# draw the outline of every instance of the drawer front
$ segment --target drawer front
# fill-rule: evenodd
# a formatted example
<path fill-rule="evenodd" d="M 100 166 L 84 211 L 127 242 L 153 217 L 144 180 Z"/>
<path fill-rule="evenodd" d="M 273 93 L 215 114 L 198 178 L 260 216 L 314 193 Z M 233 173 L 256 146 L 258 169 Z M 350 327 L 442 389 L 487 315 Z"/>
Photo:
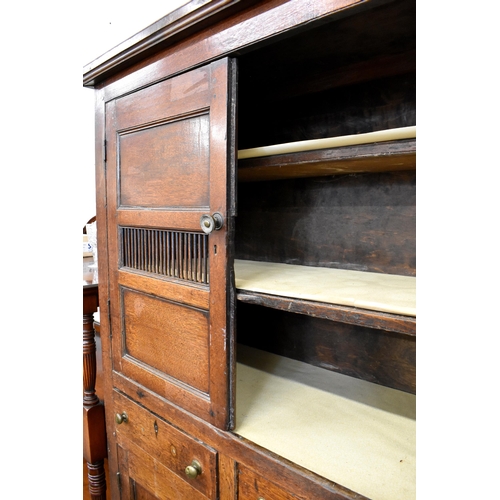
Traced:
<path fill-rule="evenodd" d="M 301 496 L 297 496 L 252 471 L 239 463 L 238 468 L 238 500 L 299 500 L 297 499 L 305 500 L 305 498 Z"/>
<path fill-rule="evenodd" d="M 128 449 L 118 448 L 118 454 L 120 477 L 119 500 L 207 500 L 207 497 L 197 490 L 143 450 L 131 443 L 127 443 Z"/>
<path fill-rule="evenodd" d="M 216 487 L 217 481 L 216 474 L 217 452 L 175 428 L 151 412 L 120 393 L 114 391 L 113 398 L 113 410 L 115 415 L 120 415 L 122 420 L 121 424 L 115 424 L 115 428 L 117 443 L 124 449 L 134 449 L 136 455 L 138 448 L 147 453 L 148 459 L 143 458 L 134 468 L 139 468 L 142 462 L 145 469 L 150 466 L 159 470 L 165 468 L 210 499 L 216 498 Z M 186 472 L 187 466 L 192 466 L 189 472 L 197 477 L 189 477 Z M 155 464 L 162 465 L 158 469 Z M 196 469 L 201 468 L 201 473 Z M 129 447 L 128 443 L 133 443 Z"/>

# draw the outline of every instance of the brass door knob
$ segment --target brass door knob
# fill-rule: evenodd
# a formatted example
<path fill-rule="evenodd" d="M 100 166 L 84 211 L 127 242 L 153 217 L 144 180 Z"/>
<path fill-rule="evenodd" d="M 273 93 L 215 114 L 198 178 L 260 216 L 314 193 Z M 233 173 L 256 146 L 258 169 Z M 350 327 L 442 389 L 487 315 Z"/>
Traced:
<path fill-rule="evenodd" d="M 120 414 L 118 412 L 115 416 L 115 422 L 119 425 L 123 423 L 124 422 L 128 422 L 128 415 L 124 412 Z"/>
<path fill-rule="evenodd" d="M 212 215 L 206 214 L 202 215 L 200 222 L 201 229 L 207 234 L 209 234 L 214 230 L 218 230 L 222 228 L 223 224 L 223 216 L 217 212 Z"/>
<path fill-rule="evenodd" d="M 186 467 L 185 472 L 187 476 L 191 479 L 194 479 L 203 472 L 202 471 L 201 465 L 197 460 L 193 460 L 191 464 Z"/>

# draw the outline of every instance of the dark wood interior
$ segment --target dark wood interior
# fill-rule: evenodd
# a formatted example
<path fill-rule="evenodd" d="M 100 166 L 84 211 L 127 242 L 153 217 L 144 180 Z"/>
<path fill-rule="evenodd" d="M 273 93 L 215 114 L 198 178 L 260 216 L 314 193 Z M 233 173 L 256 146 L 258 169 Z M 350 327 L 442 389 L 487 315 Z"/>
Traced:
<path fill-rule="evenodd" d="M 334 18 L 329 22 L 324 22 L 273 44 L 269 44 L 239 57 L 239 126 L 238 149 L 312 139 L 362 133 L 384 129 L 416 125 L 416 57 L 415 53 L 416 11 L 413 2 L 398 2 L 385 5 L 340 19 Z"/>
<path fill-rule="evenodd" d="M 275 262 L 414 276 L 416 272 L 416 251 L 414 246 L 416 227 L 416 178 L 415 171 L 391 173 L 347 175 L 240 184 L 238 191 L 238 215 L 236 219 L 236 258 L 241 259 Z"/>
<path fill-rule="evenodd" d="M 416 394 L 416 336 L 340 322 L 254 305 L 239 302 L 237 312 L 237 338 L 239 343 L 311 364 L 315 366 L 408 392 Z"/>
<path fill-rule="evenodd" d="M 416 140 L 397 141 L 239 160 L 238 213 L 236 220 L 235 257 L 241 259 L 416 276 Z M 267 44 L 239 57 L 239 121 L 238 148 L 244 149 L 283 143 L 370 132 L 416 125 L 415 5 L 411 2 L 397 2 L 318 24 L 273 44 Z M 238 342 L 366 380 L 415 393 L 415 319 L 316 304 L 238 291 Z"/>

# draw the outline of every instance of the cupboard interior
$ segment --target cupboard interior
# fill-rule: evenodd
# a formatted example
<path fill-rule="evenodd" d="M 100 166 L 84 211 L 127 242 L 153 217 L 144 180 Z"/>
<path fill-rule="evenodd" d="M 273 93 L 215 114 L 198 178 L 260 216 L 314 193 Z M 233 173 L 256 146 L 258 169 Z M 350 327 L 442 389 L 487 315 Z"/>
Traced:
<path fill-rule="evenodd" d="M 239 346 L 239 362 L 237 367 L 236 420 L 235 433 L 305 468 L 369 498 L 397 500 L 415 497 L 415 420 L 416 408 L 414 395 L 364 381 L 246 346 Z"/>
<path fill-rule="evenodd" d="M 242 149 L 298 141 L 370 132 L 416 125 L 415 3 L 397 1 L 344 17 L 334 16 L 328 21 L 317 22 L 297 34 L 263 46 L 239 56 L 238 113 L 238 149 Z"/>
<path fill-rule="evenodd" d="M 317 389 L 313 380 L 329 385 L 324 394 L 345 388 L 340 398 L 357 404 L 360 393 L 366 394 L 361 412 L 369 421 L 379 409 L 378 399 L 395 402 L 388 412 L 399 422 L 390 424 L 387 431 L 401 445 L 380 473 L 376 484 L 393 484 L 394 499 L 408 496 L 396 485 L 403 476 L 402 488 L 414 489 L 416 314 L 374 310 L 287 296 L 287 290 L 268 293 L 237 288 L 237 332 L 238 352 L 236 424 L 235 432 L 303 466 L 374 499 L 387 494 L 365 487 L 369 467 L 341 477 L 317 467 L 317 455 L 308 460 L 298 437 L 311 425 L 301 396 L 292 383 L 296 376 L 301 388 Z M 416 139 L 415 138 L 239 160 L 235 233 L 235 259 L 316 268 L 371 273 L 416 279 L 415 223 L 416 219 Z M 292 142 L 416 126 L 415 57 L 415 3 L 395 2 L 312 26 L 308 30 L 239 55 L 238 150 Z M 336 395 L 326 413 L 332 417 L 321 436 L 330 435 L 334 441 L 325 440 L 325 446 L 336 448 L 342 426 L 349 424 L 349 418 L 341 424 L 336 419 L 341 412 Z M 359 422 L 358 435 L 367 443 L 385 434 L 384 430 Z M 363 447 L 354 446 L 353 462 L 375 463 L 378 459 Z M 276 393 L 271 389 L 277 381 L 289 380 L 291 385 Z M 280 396 L 292 402 L 290 407 L 277 401 Z M 262 423 L 282 421 L 287 425 L 268 426 Z"/>

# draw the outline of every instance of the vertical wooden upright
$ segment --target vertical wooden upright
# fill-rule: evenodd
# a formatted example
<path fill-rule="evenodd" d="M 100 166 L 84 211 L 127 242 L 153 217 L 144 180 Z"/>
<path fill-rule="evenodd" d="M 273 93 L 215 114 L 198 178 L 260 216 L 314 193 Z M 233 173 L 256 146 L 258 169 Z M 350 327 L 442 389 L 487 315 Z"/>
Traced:
<path fill-rule="evenodd" d="M 84 285 L 83 292 L 83 428 L 84 458 L 87 462 L 90 495 L 93 500 L 106 500 L 106 482 L 104 466 L 104 459 L 107 455 L 105 421 L 103 402 L 99 400 L 95 390 L 97 369 L 96 360 L 96 347 L 94 325 L 94 314 L 98 308 L 98 285 Z"/>

